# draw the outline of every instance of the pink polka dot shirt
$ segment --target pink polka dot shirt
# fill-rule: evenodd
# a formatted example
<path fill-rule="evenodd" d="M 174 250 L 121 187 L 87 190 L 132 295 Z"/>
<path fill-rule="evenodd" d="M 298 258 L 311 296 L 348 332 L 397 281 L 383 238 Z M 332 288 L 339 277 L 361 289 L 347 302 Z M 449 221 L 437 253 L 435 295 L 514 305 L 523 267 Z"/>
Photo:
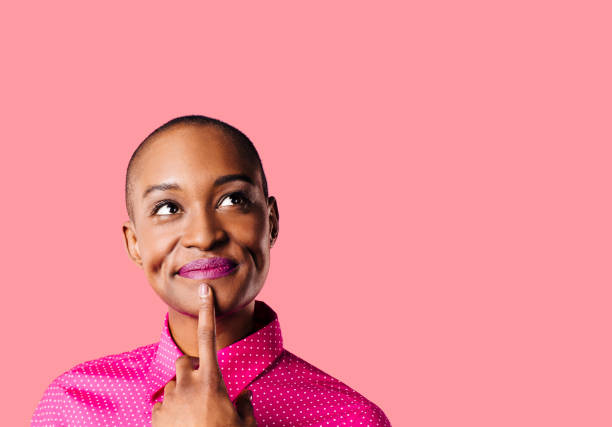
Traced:
<path fill-rule="evenodd" d="M 253 407 L 258 426 L 339 426 L 343 425 L 390 426 L 388 419 L 380 408 L 346 385 L 283 348 L 282 336 L 277 314 L 262 301 L 256 301 L 255 312 L 265 326 L 248 336 L 218 351 L 218 361 L 229 396 L 232 402 L 245 387 L 253 392 Z M 175 360 L 183 354 L 170 335 L 167 312 L 159 342 L 121 353 L 81 363 L 55 378 L 44 393 L 31 419 L 31 426 L 151 426 L 152 404 L 163 400 L 164 385 L 175 377 Z"/>

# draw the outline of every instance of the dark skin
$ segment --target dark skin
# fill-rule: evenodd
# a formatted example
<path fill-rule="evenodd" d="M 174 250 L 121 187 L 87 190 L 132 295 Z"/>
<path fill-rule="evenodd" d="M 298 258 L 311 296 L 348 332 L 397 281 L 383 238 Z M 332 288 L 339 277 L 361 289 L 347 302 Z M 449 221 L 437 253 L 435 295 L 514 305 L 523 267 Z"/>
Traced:
<path fill-rule="evenodd" d="M 278 208 L 274 197 L 265 197 L 257 163 L 244 149 L 221 130 L 212 126 L 182 124 L 164 131 L 156 137 L 141 154 L 133 175 L 134 193 L 133 198 L 134 218 L 122 225 L 128 255 L 144 272 L 153 289 L 168 306 L 169 325 L 174 342 L 186 354 L 176 361 L 177 375 L 164 389 L 164 402 L 154 405 L 153 425 L 181 425 L 206 426 L 221 425 L 255 425 L 249 400 L 244 392 L 239 395 L 234 408 L 223 383 L 216 356 L 217 351 L 244 338 L 262 327 L 254 322 L 255 298 L 262 288 L 269 270 L 271 248 L 278 234 Z M 232 259 L 239 265 L 235 272 L 227 276 L 204 280 L 210 287 L 210 296 L 201 300 L 198 293 L 199 285 L 204 281 L 185 278 L 177 274 L 183 264 L 208 256 L 219 256 Z M 142 197 L 149 186 L 170 182 L 178 184 L 180 189 L 155 190 Z M 217 178 L 235 174 L 246 175 L 252 182 L 232 180 L 215 186 Z"/>

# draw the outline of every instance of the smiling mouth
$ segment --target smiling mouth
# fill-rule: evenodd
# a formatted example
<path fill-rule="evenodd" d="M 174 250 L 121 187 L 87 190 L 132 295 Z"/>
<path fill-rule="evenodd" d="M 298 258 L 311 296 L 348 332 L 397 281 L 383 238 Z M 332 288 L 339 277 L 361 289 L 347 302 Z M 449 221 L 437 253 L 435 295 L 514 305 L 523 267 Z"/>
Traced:
<path fill-rule="evenodd" d="M 226 276 L 235 272 L 238 268 L 239 264 L 223 264 L 225 265 L 216 266 L 211 268 L 201 269 L 197 269 L 179 272 L 178 275 L 186 278 L 198 280 L 207 279 L 214 279 Z"/>

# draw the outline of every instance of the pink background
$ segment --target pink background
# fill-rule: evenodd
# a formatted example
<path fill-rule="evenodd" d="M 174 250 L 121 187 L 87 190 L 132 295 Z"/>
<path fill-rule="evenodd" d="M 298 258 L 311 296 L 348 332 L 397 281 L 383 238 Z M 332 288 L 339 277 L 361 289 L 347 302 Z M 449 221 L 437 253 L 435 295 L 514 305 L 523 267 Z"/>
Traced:
<path fill-rule="evenodd" d="M 611 35 L 609 2 L 440 2 L 377 2 L 377 6 L 356 2 L 235 2 L 223 7 L 197 3 L 103 2 L 3 3 L 0 14 L 3 202 L 1 228 L 4 272 L 2 378 L 3 425 L 25 425 L 50 380 L 78 363 L 157 341 L 166 309 L 124 250 L 120 224 L 127 218 L 123 197 L 125 167 L 134 148 L 155 127 L 178 114 L 201 113 L 226 120 L 249 134 L 261 154 L 271 190 L 279 201 L 280 231 L 266 285 L 259 297 L 278 311 L 287 348 L 362 393 L 385 411 L 394 426 L 612 425 L 611 271 Z"/>

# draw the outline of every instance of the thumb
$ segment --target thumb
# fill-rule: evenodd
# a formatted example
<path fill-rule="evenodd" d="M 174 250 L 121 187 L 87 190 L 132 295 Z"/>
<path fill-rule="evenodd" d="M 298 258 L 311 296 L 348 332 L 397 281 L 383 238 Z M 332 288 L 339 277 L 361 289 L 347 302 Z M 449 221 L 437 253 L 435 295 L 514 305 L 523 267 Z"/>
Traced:
<path fill-rule="evenodd" d="M 235 400 L 235 405 L 238 413 L 243 420 L 252 422 L 255 421 L 254 413 L 251 398 L 252 400 L 252 392 L 247 389 L 243 389 L 240 393 Z"/>

